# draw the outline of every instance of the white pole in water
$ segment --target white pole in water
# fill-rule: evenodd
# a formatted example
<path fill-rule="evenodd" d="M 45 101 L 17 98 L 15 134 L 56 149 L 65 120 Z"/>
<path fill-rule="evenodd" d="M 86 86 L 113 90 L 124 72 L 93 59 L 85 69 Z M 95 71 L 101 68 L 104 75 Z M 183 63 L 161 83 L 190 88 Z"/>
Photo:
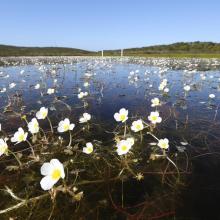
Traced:
<path fill-rule="evenodd" d="M 102 49 L 102 58 L 104 55 L 104 51 Z"/>
<path fill-rule="evenodd" d="M 123 57 L 123 49 L 121 49 L 121 57 Z"/>

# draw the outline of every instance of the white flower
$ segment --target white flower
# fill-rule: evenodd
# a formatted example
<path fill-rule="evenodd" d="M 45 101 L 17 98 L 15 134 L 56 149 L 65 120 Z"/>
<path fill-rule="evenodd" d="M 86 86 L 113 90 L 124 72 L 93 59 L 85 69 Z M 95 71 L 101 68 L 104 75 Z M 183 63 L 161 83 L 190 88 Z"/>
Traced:
<path fill-rule="evenodd" d="M 209 97 L 210 98 L 212 99 L 215 98 L 215 94 L 210 94 Z"/>
<path fill-rule="evenodd" d="M 14 88 L 16 85 L 15 83 L 10 83 L 9 86 L 10 89 Z"/>
<path fill-rule="evenodd" d="M 166 87 L 164 90 L 165 93 L 168 93 L 169 92 L 169 88 Z"/>
<path fill-rule="evenodd" d="M 8 150 L 8 146 L 5 140 L 1 138 L 0 141 L 0 156 L 4 154 L 8 155 L 7 154 Z"/>
<path fill-rule="evenodd" d="M 70 130 L 74 130 L 73 129 L 75 126 L 75 124 L 70 124 L 70 120 L 68 118 L 64 118 L 66 119 L 60 121 L 57 129 L 59 133 L 60 131 L 60 133 L 65 132 Z"/>
<path fill-rule="evenodd" d="M 162 149 L 168 149 L 169 147 L 169 140 L 166 138 L 162 139 L 159 140 L 157 145 Z"/>
<path fill-rule="evenodd" d="M 155 111 L 157 112 L 151 112 L 149 117 L 148 115 L 148 120 L 152 122 L 150 123 L 157 124 L 155 123 L 160 123 L 162 120 L 161 116 L 160 118 L 159 116 L 159 112 Z"/>
<path fill-rule="evenodd" d="M 131 130 L 135 132 L 136 132 L 140 131 L 144 129 L 144 127 L 143 123 L 141 119 L 138 120 L 133 122 L 132 123 Z"/>
<path fill-rule="evenodd" d="M 88 87 L 89 85 L 89 83 L 88 82 L 84 82 L 84 87 Z"/>
<path fill-rule="evenodd" d="M 83 113 L 83 115 L 81 118 L 80 116 L 79 123 L 84 123 L 88 122 L 91 118 L 91 115 L 88 113 Z"/>
<path fill-rule="evenodd" d="M 83 152 L 87 154 L 89 154 L 93 152 L 93 146 L 91 142 L 87 142 L 89 143 L 86 143 L 86 147 L 83 147 Z"/>
<path fill-rule="evenodd" d="M 41 174 L 45 176 L 45 177 L 42 178 L 40 182 L 41 188 L 44 190 L 50 190 L 53 186 L 55 184 L 59 181 L 60 178 L 64 179 L 65 177 L 64 168 L 62 163 L 57 159 L 52 159 L 49 164 L 48 162 L 43 164 L 41 168 Z"/>
<path fill-rule="evenodd" d="M 131 137 L 126 139 L 131 145 L 132 147 L 134 144 L 134 139 L 135 138 Z"/>
<path fill-rule="evenodd" d="M 119 113 L 115 113 L 114 116 L 115 120 L 119 122 L 122 121 L 120 122 L 125 122 L 128 118 L 128 110 L 125 109 L 125 108 L 121 108 L 123 109 L 120 109 Z"/>
<path fill-rule="evenodd" d="M 37 119 L 45 119 L 47 117 L 48 113 L 48 109 L 44 107 L 41 107 L 40 109 L 36 114 Z"/>
<path fill-rule="evenodd" d="M 32 121 L 28 123 L 28 130 L 33 134 L 40 132 L 39 131 L 39 124 L 36 118 L 34 118 L 31 120 Z"/>
<path fill-rule="evenodd" d="M 184 90 L 187 92 L 191 90 L 189 89 L 191 89 L 189 85 L 185 85 L 187 86 L 184 86 Z"/>
<path fill-rule="evenodd" d="M 20 72 L 21 76 L 25 71 L 23 70 L 21 70 Z"/>
<path fill-rule="evenodd" d="M 11 142 L 15 142 L 19 143 L 25 141 L 26 141 L 28 133 L 27 132 L 23 132 L 25 131 L 20 127 L 17 132 L 16 131 L 14 135 L 11 139 Z"/>
<path fill-rule="evenodd" d="M 2 88 L 0 91 L 2 93 L 6 92 L 6 88 Z"/>
<path fill-rule="evenodd" d="M 132 139 L 134 138 L 130 138 L 128 139 L 119 141 L 116 146 L 117 147 L 117 151 L 118 155 L 122 155 L 125 154 L 130 150 L 134 143 L 131 139 Z"/>
<path fill-rule="evenodd" d="M 40 84 L 36 84 L 35 87 L 36 90 L 40 88 Z"/>
<path fill-rule="evenodd" d="M 151 101 L 152 105 L 151 103 L 151 107 L 154 107 L 162 105 L 160 104 L 160 100 L 157 98 L 153 98 Z"/>
<path fill-rule="evenodd" d="M 81 92 L 78 94 L 78 98 L 81 99 L 83 98 L 84 94 L 85 93 Z"/>
<path fill-rule="evenodd" d="M 84 93 L 82 92 L 81 91 L 78 95 L 78 98 L 81 99 L 84 97 Z"/>
<path fill-rule="evenodd" d="M 81 99 L 87 96 L 88 96 L 88 92 L 81 92 L 78 94 L 78 98 Z"/>
<path fill-rule="evenodd" d="M 167 85 L 167 79 L 163 79 L 163 80 L 160 84 L 158 89 L 160 90 L 164 90 L 164 89 Z"/>
<path fill-rule="evenodd" d="M 49 94 L 49 95 L 54 93 L 56 91 L 52 88 L 50 88 L 47 90 L 47 94 Z"/>

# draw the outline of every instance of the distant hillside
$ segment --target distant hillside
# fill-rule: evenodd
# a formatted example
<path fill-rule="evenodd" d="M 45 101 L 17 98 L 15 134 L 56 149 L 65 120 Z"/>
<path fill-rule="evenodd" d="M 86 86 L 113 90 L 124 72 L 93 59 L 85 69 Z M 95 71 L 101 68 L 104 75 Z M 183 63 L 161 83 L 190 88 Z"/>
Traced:
<path fill-rule="evenodd" d="M 196 41 L 198 42 L 182 42 L 166 45 L 160 45 L 137 48 L 134 48 L 124 49 L 124 54 L 127 55 L 136 55 L 165 54 L 220 54 L 220 43 L 206 42 L 202 42 Z M 106 50 L 105 53 L 114 55 L 119 54 L 120 54 L 120 50 Z"/>
<path fill-rule="evenodd" d="M 182 42 L 166 45 L 160 45 L 152 46 L 137 48 L 132 48 L 124 49 L 124 56 L 144 56 L 149 57 L 147 56 L 162 57 L 160 56 L 167 57 L 220 57 L 220 43 L 206 42 L 202 42 L 196 41 L 198 42 Z M 102 51 L 95 52 L 72 48 L 56 47 L 20 47 L 14 46 L 0 45 L 0 57 L 5 56 L 82 56 L 93 55 L 100 56 Z M 120 50 L 104 50 L 104 56 L 120 56 Z"/>
<path fill-rule="evenodd" d="M 0 45 L 0 56 L 75 56 L 88 55 L 92 55 L 93 53 L 94 52 L 78 49 L 73 48 L 55 47 L 21 47 L 4 45 Z"/>

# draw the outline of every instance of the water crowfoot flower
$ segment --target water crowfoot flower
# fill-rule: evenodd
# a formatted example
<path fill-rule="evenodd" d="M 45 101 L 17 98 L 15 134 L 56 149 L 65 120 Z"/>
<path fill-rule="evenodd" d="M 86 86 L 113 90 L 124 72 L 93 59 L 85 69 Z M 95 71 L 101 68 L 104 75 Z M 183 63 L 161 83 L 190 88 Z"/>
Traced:
<path fill-rule="evenodd" d="M 86 147 L 83 147 L 83 153 L 90 154 L 93 152 L 93 144 L 91 142 L 87 142 L 89 143 L 86 143 Z"/>
<path fill-rule="evenodd" d="M 153 98 L 152 100 L 151 98 L 151 104 L 152 102 L 151 107 L 156 107 L 161 105 L 160 102 L 161 101 L 157 98 Z"/>
<path fill-rule="evenodd" d="M 48 121 L 51 129 L 51 133 L 53 133 L 53 127 L 51 122 L 48 116 L 48 108 L 42 107 L 40 109 L 36 114 L 37 119 L 43 119 L 47 118 Z"/>
<path fill-rule="evenodd" d="M 141 119 L 138 120 L 133 122 L 131 128 L 131 130 L 135 132 L 141 131 L 145 128 L 144 127 L 143 123 Z"/>
<path fill-rule="evenodd" d="M 162 149 L 168 149 L 169 147 L 169 140 L 166 138 L 162 139 L 159 139 L 158 144 L 157 145 Z"/>
<path fill-rule="evenodd" d="M 90 119 L 91 121 L 91 115 L 88 113 L 83 113 L 83 116 L 79 118 L 79 123 L 85 123 L 89 121 Z"/>
<path fill-rule="evenodd" d="M 28 123 L 28 130 L 33 134 L 40 132 L 39 131 L 39 124 L 36 118 L 34 118 L 31 120 L 32 121 Z"/>
<path fill-rule="evenodd" d="M 47 117 L 48 113 L 48 108 L 42 107 L 40 109 L 36 114 L 37 119 L 41 120 L 39 119 L 45 119 Z"/>
<path fill-rule="evenodd" d="M 52 94 L 56 91 L 54 90 L 56 89 L 50 88 L 47 90 L 47 94 L 51 95 Z"/>
<path fill-rule="evenodd" d="M 129 139 L 119 141 L 116 146 L 117 147 L 117 151 L 118 155 L 122 155 L 127 154 L 129 150 L 130 150 L 134 143 L 134 139 L 132 138 L 127 138 Z"/>
<path fill-rule="evenodd" d="M 5 139 L 0 138 L 0 156 L 4 154 L 8 155 L 6 154 L 8 154 L 8 146 Z"/>
<path fill-rule="evenodd" d="M 125 122 L 128 118 L 128 110 L 127 110 L 124 108 L 123 108 L 119 110 L 119 113 L 115 113 L 114 116 L 115 120 L 119 122 L 123 122 L 121 123 Z"/>
<path fill-rule="evenodd" d="M 155 111 L 157 112 L 151 112 L 149 117 L 148 115 L 148 120 L 151 121 L 152 124 L 161 123 L 162 119 L 163 118 L 159 117 L 159 112 Z"/>
<path fill-rule="evenodd" d="M 10 83 L 9 86 L 10 89 L 14 88 L 16 85 L 15 83 Z"/>
<path fill-rule="evenodd" d="M 74 130 L 73 129 L 75 126 L 76 125 L 72 123 L 71 125 L 69 118 L 68 120 L 68 118 L 64 118 L 66 119 L 60 121 L 58 125 L 58 129 L 57 127 L 58 132 L 62 133 L 70 130 Z"/>
<path fill-rule="evenodd" d="M 215 97 L 215 94 L 209 94 L 209 98 L 212 99 L 216 98 Z"/>
<path fill-rule="evenodd" d="M 41 181 L 40 182 L 41 188 L 46 191 L 46 190 L 50 190 L 59 180 L 60 178 L 64 179 L 65 178 L 65 174 L 63 164 L 57 159 L 51 159 L 50 163 L 47 163 L 49 162 L 43 164 L 40 171 L 42 172 L 40 173 L 46 177 L 43 177 Z"/>
<path fill-rule="evenodd" d="M 164 90 L 165 93 L 168 93 L 169 92 L 169 88 L 166 87 Z"/>
<path fill-rule="evenodd" d="M 158 89 L 161 91 L 164 90 L 164 89 L 167 85 L 167 79 L 163 79 L 163 80 L 160 84 Z"/>
<path fill-rule="evenodd" d="M 190 87 L 189 85 L 185 85 L 184 88 L 185 91 L 188 92 L 189 92 L 191 88 Z"/>
<path fill-rule="evenodd" d="M 20 127 L 17 132 L 16 131 L 14 135 L 11 139 L 11 142 L 17 142 L 17 144 L 22 142 L 25 141 L 26 141 L 28 134 L 27 132 L 23 132 L 25 131 Z"/>
<path fill-rule="evenodd" d="M 40 84 L 36 84 L 34 88 L 36 89 L 36 90 L 40 88 Z"/>
<path fill-rule="evenodd" d="M 87 96 L 88 96 L 88 92 L 81 92 L 78 94 L 78 98 L 81 99 Z"/>

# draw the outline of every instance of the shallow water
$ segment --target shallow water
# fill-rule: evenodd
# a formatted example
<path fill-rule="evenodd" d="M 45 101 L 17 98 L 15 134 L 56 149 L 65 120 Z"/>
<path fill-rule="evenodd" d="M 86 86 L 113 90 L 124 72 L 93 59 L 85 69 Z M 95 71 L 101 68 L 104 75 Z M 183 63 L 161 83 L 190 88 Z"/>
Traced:
<path fill-rule="evenodd" d="M 20 118 L 26 114 L 28 122 L 42 106 L 49 108 L 49 115 L 55 130 L 60 120 L 67 118 L 76 125 L 73 134 L 84 127 L 78 123 L 79 118 L 84 112 L 88 112 L 92 117 L 89 129 L 73 138 L 73 143 L 78 146 L 77 151 L 82 151 L 83 144 L 90 141 L 95 144 L 95 151 L 94 156 L 80 154 L 79 161 L 75 161 L 69 169 L 74 173 L 79 169 L 79 180 L 96 180 L 96 175 L 100 170 L 100 177 L 111 171 L 108 177 L 117 176 L 120 170 L 113 162 L 117 156 L 114 146 L 114 131 L 121 127 L 114 119 L 113 114 L 123 108 L 129 109 L 129 118 L 126 123 L 130 127 L 132 121 L 141 118 L 149 124 L 148 115 L 156 109 L 151 106 L 151 99 L 157 97 L 163 104 L 157 108 L 163 121 L 154 129 L 154 134 L 159 138 L 168 138 L 170 142 L 170 147 L 167 153 L 179 168 L 181 181 L 177 181 L 175 173 L 170 178 L 168 172 L 175 172 L 175 167 L 169 166 L 162 160 L 150 161 L 154 139 L 143 130 L 143 141 L 140 143 L 140 135 L 131 131 L 127 131 L 130 136 L 134 136 L 137 143 L 133 150 L 132 160 L 139 160 L 131 165 L 136 174 L 143 173 L 144 178 L 141 182 L 126 173 L 122 175 L 119 182 L 115 181 L 103 184 L 87 185 L 80 187 L 80 191 L 84 191 L 84 196 L 80 202 L 73 202 L 67 195 L 58 195 L 56 199 L 57 203 L 53 206 L 49 199 L 5 214 L 2 218 L 15 217 L 26 218 L 30 214 L 29 219 L 47 219 L 51 213 L 52 219 L 165 219 L 201 219 L 220 218 L 216 204 L 219 200 L 220 175 L 218 169 L 220 165 L 219 160 L 220 129 L 218 108 L 220 103 L 220 60 L 193 60 L 139 59 L 58 58 L 39 58 L 18 59 L 14 58 L 11 62 L 0 67 L 0 88 L 2 92 L 0 96 L 0 118 L 3 132 L 1 137 L 10 136 L 20 127 L 26 128 L 25 121 Z M 43 159 L 19 171 L 9 171 L 5 168 L 16 163 L 12 156 L 1 156 L 2 175 L 0 185 L 3 190 L 5 184 L 23 198 L 26 196 L 30 198 L 45 193 L 40 187 L 39 182 L 41 178 L 40 169 L 43 162 L 47 161 L 55 156 L 64 162 L 77 157 L 74 152 L 73 155 L 64 154 L 65 147 L 60 151 L 59 146 L 54 146 L 54 140 L 49 133 L 50 129 L 48 121 L 40 121 L 40 125 L 48 135 L 47 150 L 35 149 Z M 105 170 L 103 163 L 97 162 L 97 158 L 104 157 L 101 152 L 110 151 L 109 160 L 111 164 Z M 0 204 L 1 210 L 17 202 L 5 195 Z M 169 92 L 160 91 L 158 87 L 163 79 L 167 79 Z M 9 146 L 14 151 L 27 149 L 26 144 L 12 145 L 9 140 Z M 78 98 L 79 88 L 83 92 L 87 91 L 89 95 L 82 100 Z M 50 95 L 46 94 L 48 88 L 55 88 L 55 93 Z M 190 85 L 191 89 L 188 93 L 183 90 L 185 85 Z M 27 151 L 20 159 L 27 163 Z M 69 135 L 62 135 L 64 141 L 68 142 Z M 167 177 L 156 173 L 167 171 Z M 14 88 L 8 88 L 11 83 L 16 83 Z M 41 84 L 39 90 L 34 87 L 37 83 Z M 209 94 L 215 94 L 215 98 L 209 98 Z M 85 82 L 89 83 L 88 87 L 83 86 Z M 81 160 L 84 165 L 80 168 Z M 70 174 L 69 181 L 73 178 Z M 94 167 L 89 166 L 94 163 Z M 123 163 L 119 167 L 123 168 Z"/>

